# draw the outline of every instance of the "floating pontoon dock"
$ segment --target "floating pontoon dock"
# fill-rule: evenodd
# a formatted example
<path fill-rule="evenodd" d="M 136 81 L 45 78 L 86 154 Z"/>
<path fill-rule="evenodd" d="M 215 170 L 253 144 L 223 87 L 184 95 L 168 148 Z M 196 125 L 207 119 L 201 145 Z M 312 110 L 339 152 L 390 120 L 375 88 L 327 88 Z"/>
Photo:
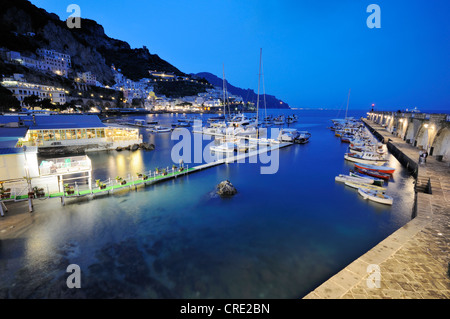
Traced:
<path fill-rule="evenodd" d="M 239 163 L 247 158 L 286 147 L 292 145 L 292 143 L 276 143 L 276 144 L 245 153 L 241 153 L 216 160 L 214 162 L 203 164 L 189 168 L 188 166 L 179 168 L 166 169 L 166 173 L 150 171 L 147 176 L 144 173 L 141 178 L 133 178 L 131 174 L 128 174 L 127 182 L 123 184 L 118 182 L 111 178 L 102 182 L 104 188 L 98 187 L 94 189 L 90 185 L 90 189 L 79 190 L 76 183 L 72 194 L 68 195 L 66 191 L 62 191 L 51 193 L 47 191 L 42 197 L 32 198 L 35 199 L 43 199 L 60 198 L 62 205 L 65 205 L 65 199 L 76 198 L 87 196 L 92 196 L 93 198 L 97 195 L 106 194 L 110 195 L 118 191 L 135 189 L 139 186 L 145 186 L 180 177 L 215 166 L 236 162 Z M 18 190 L 13 189 L 8 197 L 4 197 L 0 199 L 0 210 L 1 216 L 7 209 L 4 203 L 15 202 L 30 200 L 26 189 Z M 88 184 L 91 185 L 91 180 Z M 143 179 L 145 175 L 147 178 Z"/>

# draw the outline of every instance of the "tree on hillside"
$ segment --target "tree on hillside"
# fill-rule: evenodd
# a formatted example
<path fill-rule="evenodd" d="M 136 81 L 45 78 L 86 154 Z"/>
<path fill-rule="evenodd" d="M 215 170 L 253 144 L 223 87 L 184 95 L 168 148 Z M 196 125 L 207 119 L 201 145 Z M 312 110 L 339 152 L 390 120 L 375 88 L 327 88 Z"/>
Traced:
<path fill-rule="evenodd" d="M 17 109 L 20 108 L 20 103 L 17 99 L 12 93 L 12 92 L 0 85 L 0 111 L 2 112 L 6 112 L 11 108 Z"/>
<path fill-rule="evenodd" d="M 71 101 L 66 102 L 62 105 L 59 106 L 59 108 L 61 111 L 71 109 L 75 110 L 76 106 L 75 108 L 76 103 L 75 100 L 71 100 Z M 80 106 L 82 103 L 82 99 L 80 104 L 79 102 Z"/>
<path fill-rule="evenodd" d="M 54 110 L 60 107 L 53 104 L 52 104 L 50 99 L 46 98 L 38 102 L 38 104 L 41 108 L 42 109 L 47 109 Z"/>
<path fill-rule="evenodd" d="M 29 107 L 29 108 L 33 109 L 36 107 L 40 105 L 40 99 L 39 97 L 35 95 L 30 95 L 32 96 L 28 96 L 23 99 L 23 103 L 24 105 Z"/>
<path fill-rule="evenodd" d="M 133 107 L 141 107 L 143 105 L 144 101 L 144 99 L 133 99 L 132 104 Z"/>

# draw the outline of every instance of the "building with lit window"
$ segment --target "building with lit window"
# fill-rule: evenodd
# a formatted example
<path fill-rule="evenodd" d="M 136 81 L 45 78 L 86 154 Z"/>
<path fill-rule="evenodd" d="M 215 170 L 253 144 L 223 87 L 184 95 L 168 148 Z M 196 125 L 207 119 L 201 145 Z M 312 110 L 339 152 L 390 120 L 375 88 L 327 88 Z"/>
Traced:
<path fill-rule="evenodd" d="M 87 85 L 96 86 L 98 81 L 97 82 L 96 76 L 89 71 L 90 72 L 81 72 L 77 73 L 77 77 L 76 80 L 87 84 Z"/>
<path fill-rule="evenodd" d="M 0 124 L 12 126 L 16 123 L 18 127 L 22 126 L 27 128 L 27 132 L 24 137 L 18 139 L 17 147 L 37 147 L 39 154 L 57 154 L 62 155 L 67 154 L 82 153 L 92 151 L 110 150 L 135 144 L 142 144 L 142 137 L 139 133 L 138 129 L 119 126 L 112 126 L 103 124 L 97 115 L 5 115 L 0 117 Z"/>
<path fill-rule="evenodd" d="M 43 49 L 39 49 L 36 51 L 39 57 L 40 65 L 41 70 L 50 71 L 56 74 L 63 76 L 67 76 L 69 69 L 71 69 L 71 56 L 66 54 L 61 53 L 51 50 Z"/>
<path fill-rule="evenodd" d="M 54 104 L 59 104 L 61 105 L 66 103 L 66 97 L 65 90 L 61 88 L 57 88 L 52 86 L 41 85 L 18 80 L 14 78 L 4 78 L 0 84 L 4 87 L 11 91 L 15 97 L 19 100 L 21 106 L 25 106 L 23 102 L 25 97 L 35 95 L 41 100 L 45 99 L 49 99 Z"/>

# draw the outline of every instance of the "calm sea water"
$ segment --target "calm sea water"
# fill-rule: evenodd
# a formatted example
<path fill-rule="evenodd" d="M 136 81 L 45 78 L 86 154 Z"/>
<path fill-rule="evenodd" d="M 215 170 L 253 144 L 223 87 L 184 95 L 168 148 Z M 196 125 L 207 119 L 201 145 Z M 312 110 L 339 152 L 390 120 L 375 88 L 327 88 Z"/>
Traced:
<path fill-rule="evenodd" d="M 253 298 L 298 298 L 304 296 L 410 220 L 413 206 L 413 179 L 391 154 L 389 164 L 397 169 L 387 188 L 395 200 L 392 207 L 363 200 L 355 190 L 334 181 L 336 174 L 347 174 L 352 165 L 343 158 L 348 146 L 340 141 L 328 127 L 337 115 L 336 111 L 304 111 L 298 110 L 285 113 L 297 113 L 301 119 L 293 126 L 313 133 L 309 144 L 290 146 L 279 151 L 279 172 L 271 175 L 260 175 L 261 164 L 236 163 L 217 166 L 185 177 L 151 186 L 94 199 L 68 200 L 63 208 L 58 200 L 36 201 L 34 224 L 13 238 L 2 239 L 0 249 L 0 297 L 33 298 Z M 171 141 L 170 134 L 155 134 L 142 130 L 144 140 L 155 144 L 156 151 L 99 152 L 90 154 L 96 179 L 112 178 L 172 165 L 170 154 L 175 141 Z M 70 264 L 80 265 L 82 275 L 82 289 L 66 288 L 66 267 Z M 239 191 L 233 198 L 223 199 L 214 195 L 215 185 L 227 178 Z M 174 122 L 176 115 L 136 116 L 136 118 L 156 118 L 162 125 Z M 349 112 L 349 116 L 363 117 L 365 112 Z"/>

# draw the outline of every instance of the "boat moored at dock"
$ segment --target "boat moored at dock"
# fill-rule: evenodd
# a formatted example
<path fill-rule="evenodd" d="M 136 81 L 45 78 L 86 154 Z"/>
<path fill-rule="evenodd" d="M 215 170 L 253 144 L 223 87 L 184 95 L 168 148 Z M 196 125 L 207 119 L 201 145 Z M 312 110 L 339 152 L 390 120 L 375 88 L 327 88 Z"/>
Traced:
<path fill-rule="evenodd" d="M 294 142 L 298 144 L 304 144 L 308 143 L 311 136 L 311 133 L 310 133 L 306 131 L 298 131 L 299 135 L 294 139 Z"/>
<path fill-rule="evenodd" d="M 379 186 L 383 186 L 384 184 L 384 180 L 370 175 L 361 173 L 351 170 L 349 174 L 351 176 L 355 177 L 359 177 L 373 180 L 373 184 Z M 390 176 L 390 175 L 387 175 L 389 180 Z"/>
<path fill-rule="evenodd" d="M 235 152 L 236 148 L 236 144 L 233 142 L 226 142 L 219 145 L 214 145 L 210 147 L 210 151 L 216 153 L 232 154 Z"/>
<path fill-rule="evenodd" d="M 368 189 L 376 191 L 386 191 L 386 188 L 384 187 L 377 186 L 363 183 L 357 182 L 348 181 L 344 183 L 346 184 L 344 185 L 354 188 L 359 189 L 361 188 Z"/>
<path fill-rule="evenodd" d="M 388 173 L 384 173 L 377 171 L 373 170 L 369 170 L 356 167 L 355 166 L 355 170 L 359 173 L 362 174 L 379 179 L 386 180 L 390 180 L 391 176 L 392 175 Z"/>
<path fill-rule="evenodd" d="M 349 161 L 366 164 L 377 165 L 382 165 L 388 161 L 385 157 L 380 154 L 369 152 L 364 152 L 363 154 L 359 155 L 355 153 L 346 153 L 344 156 L 345 159 Z"/>
<path fill-rule="evenodd" d="M 395 172 L 395 168 L 390 167 L 383 165 L 375 165 L 360 163 L 356 163 L 355 166 L 357 168 L 361 170 L 361 169 L 371 171 L 380 172 L 378 173 L 392 174 Z"/>
<path fill-rule="evenodd" d="M 393 205 L 393 198 L 380 191 L 376 191 L 368 189 L 358 188 L 358 192 L 364 199 L 368 199 L 375 202 L 388 205 Z"/>
<path fill-rule="evenodd" d="M 371 185 L 374 181 L 373 180 L 368 178 L 358 177 L 347 175 L 339 174 L 339 175 L 335 177 L 335 181 L 340 182 L 344 182 L 342 183 L 349 182 L 353 182 L 367 184 Z"/>
<path fill-rule="evenodd" d="M 279 133 L 278 140 L 282 142 L 294 142 L 294 141 L 299 135 L 299 131 L 298 133 L 297 129 L 291 128 L 283 128 L 285 129 L 281 129 Z"/>

